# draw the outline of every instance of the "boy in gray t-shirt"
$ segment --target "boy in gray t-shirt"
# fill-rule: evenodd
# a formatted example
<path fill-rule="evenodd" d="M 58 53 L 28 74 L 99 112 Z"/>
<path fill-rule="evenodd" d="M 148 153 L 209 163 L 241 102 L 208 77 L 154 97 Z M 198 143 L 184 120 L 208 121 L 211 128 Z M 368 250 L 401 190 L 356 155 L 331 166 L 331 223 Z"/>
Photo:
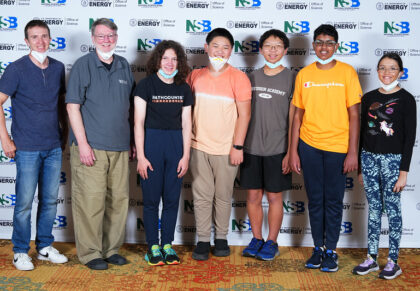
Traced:
<path fill-rule="evenodd" d="M 282 191 L 291 189 L 291 175 L 288 163 L 288 148 L 289 144 L 290 120 L 294 113 L 294 106 L 290 104 L 293 93 L 295 75 L 288 69 L 281 65 L 282 57 L 286 55 L 289 44 L 289 38 L 280 30 L 272 29 L 264 33 L 259 39 L 260 53 L 264 56 L 265 66 L 253 72 L 249 76 L 252 86 L 252 112 L 244 148 L 244 161 L 241 165 L 240 172 L 241 186 L 247 190 L 247 209 L 253 234 L 253 238 L 247 248 L 243 250 L 243 256 L 254 257 L 263 260 L 272 260 L 279 254 L 277 240 L 283 217 L 283 208 Z M 268 216 L 269 232 L 266 243 L 262 236 L 262 228 L 263 214 L 261 202 L 265 190 L 269 203 L 269 211 Z"/>

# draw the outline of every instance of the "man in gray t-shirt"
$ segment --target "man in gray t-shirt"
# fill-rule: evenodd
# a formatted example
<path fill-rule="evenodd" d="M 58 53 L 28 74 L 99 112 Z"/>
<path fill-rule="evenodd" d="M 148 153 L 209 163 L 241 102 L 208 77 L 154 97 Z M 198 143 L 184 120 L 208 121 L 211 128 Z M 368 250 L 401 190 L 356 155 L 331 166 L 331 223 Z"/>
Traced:
<path fill-rule="evenodd" d="M 243 250 L 243 255 L 264 260 L 273 260 L 278 254 L 277 238 L 283 218 L 283 208 L 282 191 L 291 189 L 291 176 L 288 164 L 288 152 L 290 125 L 290 120 L 294 112 L 294 106 L 289 106 L 293 92 L 295 75 L 289 70 L 281 65 L 282 58 L 287 52 L 289 41 L 286 35 L 281 31 L 273 29 L 264 33 L 259 39 L 260 51 L 264 58 L 265 66 L 251 73 L 249 77 L 252 85 L 252 105 L 251 118 L 244 146 L 244 160 L 240 168 L 240 176 L 241 186 L 247 190 L 247 209 L 253 234 L 253 238 L 248 247 Z M 261 202 L 265 190 L 269 203 L 269 214 L 268 218 L 269 232 L 266 243 L 263 240 L 262 229 L 263 212 Z"/>
<path fill-rule="evenodd" d="M 108 269 L 108 263 L 122 265 L 127 263 L 126 259 L 117 253 L 125 238 L 125 226 L 127 217 L 129 192 L 128 182 L 129 170 L 128 165 L 130 142 L 130 135 L 129 112 L 134 80 L 128 62 L 123 58 L 114 54 L 118 37 L 117 32 L 117 26 L 109 19 L 102 18 L 95 21 L 92 26 L 92 40 L 97 50 L 78 59 L 71 70 L 66 98 L 67 108 L 72 130 L 70 135 L 72 182 L 72 206 L 77 254 L 81 263 L 94 270 Z"/>

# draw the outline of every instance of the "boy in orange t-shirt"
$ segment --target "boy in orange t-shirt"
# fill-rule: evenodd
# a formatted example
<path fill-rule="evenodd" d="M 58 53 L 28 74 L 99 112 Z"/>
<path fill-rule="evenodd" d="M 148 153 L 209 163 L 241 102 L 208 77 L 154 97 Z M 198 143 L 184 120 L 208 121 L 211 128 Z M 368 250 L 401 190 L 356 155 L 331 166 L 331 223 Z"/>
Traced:
<path fill-rule="evenodd" d="M 242 72 L 226 63 L 232 52 L 234 41 L 229 31 L 223 28 L 216 28 L 209 33 L 206 38 L 205 50 L 209 57 L 210 62 L 207 67 L 195 70 L 191 73 L 187 80 L 195 96 L 195 103 L 193 111 L 192 142 L 191 146 L 190 169 L 192 177 L 192 190 L 198 243 L 192 255 L 193 259 L 200 260 L 207 260 L 209 256 L 212 218 L 214 217 L 215 237 L 213 255 L 218 256 L 228 256 L 230 251 L 227 241 L 231 208 L 231 202 L 234 182 L 239 164 L 243 162 L 243 146 L 251 113 L 251 85 L 247 76 Z"/>
<path fill-rule="evenodd" d="M 349 65 L 334 59 L 334 54 L 338 47 L 338 33 L 332 25 L 321 25 L 315 30 L 313 46 L 318 60 L 302 69 L 297 75 L 293 100 L 296 109 L 293 120 L 290 156 L 289 161 L 291 167 L 294 172 L 301 174 L 301 163 L 309 203 L 308 208 L 312 235 L 315 247 L 311 257 L 306 263 L 306 268 L 319 268 L 323 271 L 334 272 L 338 270 L 338 257 L 335 251 L 340 232 L 343 207 L 346 174 L 357 169 L 358 165 L 359 107 L 362 91 L 356 71 Z"/>

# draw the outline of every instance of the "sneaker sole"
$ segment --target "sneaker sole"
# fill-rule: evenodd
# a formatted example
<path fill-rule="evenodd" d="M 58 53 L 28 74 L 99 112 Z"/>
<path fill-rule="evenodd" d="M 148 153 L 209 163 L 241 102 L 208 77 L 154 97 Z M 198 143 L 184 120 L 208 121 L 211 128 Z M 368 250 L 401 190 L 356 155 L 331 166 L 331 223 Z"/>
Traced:
<path fill-rule="evenodd" d="M 198 254 L 193 252 L 192 254 L 192 258 L 195 260 L 202 261 L 208 260 L 209 259 L 209 255 L 208 253 L 206 254 Z"/>
<path fill-rule="evenodd" d="M 242 255 L 245 257 L 255 257 L 256 255 L 257 254 L 252 254 L 247 252 L 243 252 Z"/>
<path fill-rule="evenodd" d="M 150 261 L 147 255 L 146 254 L 145 259 L 148 264 L 148 265 L 153 266 L 158 266 L 165 265 L 165 262 L 164 261 L 160 261 L 156 263 L 154 263 L 150 262 Z"/>
<path fill-rule="evenodd" d="M 359 271 L 357 271 L 353 270 L 352 273 L 356 275 L 361 275 L 361 276 L 369 274 L 370 272 L 377 271 L 379 270 L 379 266 L 377 266 L 377 267 L 369 269 L 369 270 L 363 272 Z"/>
<path fill-rule="evenodd" d="M 267 261 L 271 261 L 275 259 L 275 257 L 279 255 L 279 252 L 278 252 L 272 257 L 266 257 L 258 256 L 258 253 L 256 256 L 257 259 L 260 260 Z"/>
<path fill-rule="evenodd" d="M 13 264 L 17 270 L 24 271 L 29 271 L 34 270 L 34 266 L 30 267 L 30 266 L 25 268 L 19 267 L 13 262 Z"/>
<path fill-rule="evenodd" d="M 69 261 L 68 260 L 67 257 L 65 261 L 58 261 L 50 260 L 52 259 L 41 254 L 38 254 L 37 257 L 38 260 L 49 261 L 52 263 L 59 264 L 65 263 Z"/>
<path fill-rule="evenodd" d="M 230 255 L 230 250 L 218 250 L 214 249 L 212 252 L 213 255 L 219 257 L 226 257 Z"/>
<path fill-rule="evenodd" d="M 400 275 L 402 274 L 402 270 L 401 269 L 399 270 L 392 276 L 383 276 L 379 275 L 378 277 L 382 279 L 390 280 L 394 279 Z"/>
<path fill-rule="evenodd" d="M 329 268 L 326 267 L 319 269 L 324 272 L 334 272 L 338 271 L 338 267 L 334 268 L 335 269 L 331 269 Z"/>
<path fill-rule="evenodd" d="M 168 265 L 179 265 L 180 263 L 180 261 L 176 261 L 168 262 L 170 261 L 166 261 L 164 262 Z"/>
<path fill-rule="evenodd" d="M 305 264 L 305 267 L 311 269 L 319 269 L 320 268 L 320 264 L 318 265 L 309 264 Z"/>

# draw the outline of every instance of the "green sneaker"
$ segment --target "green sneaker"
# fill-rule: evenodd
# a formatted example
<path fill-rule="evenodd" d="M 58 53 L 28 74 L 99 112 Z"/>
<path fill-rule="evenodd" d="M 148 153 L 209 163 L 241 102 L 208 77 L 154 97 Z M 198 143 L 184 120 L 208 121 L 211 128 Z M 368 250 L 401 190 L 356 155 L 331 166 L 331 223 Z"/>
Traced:
<path fill-rule="evenodd" d="M 159 245 L 153 245 L 151 249 L 149 249 L 145 256 L 145 260 L 147 261 L 149 265 L 154 266 L 158 266 L 163 265 L 165 264 L 164 259 L 161 252 Z"/>
<path fill-rule="evenodd" d="M 177 255 L 171 244 L 165 244 L 163 248 L 161 250 L 164 260 L 165 263 L 169 265 L 175 265 L 180 264 L 180 259 Z"/>

